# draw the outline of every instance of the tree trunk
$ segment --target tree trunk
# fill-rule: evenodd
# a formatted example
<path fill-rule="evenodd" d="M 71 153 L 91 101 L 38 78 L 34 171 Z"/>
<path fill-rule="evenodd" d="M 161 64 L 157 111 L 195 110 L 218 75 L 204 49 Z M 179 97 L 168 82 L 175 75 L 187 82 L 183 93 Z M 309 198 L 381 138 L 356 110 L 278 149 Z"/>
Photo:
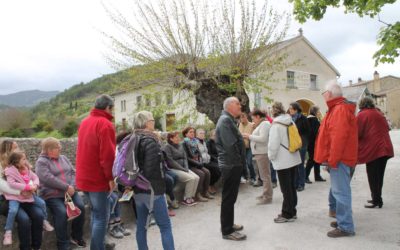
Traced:
<path fill-rule="evenodd" d="M 225 99 L 231 96 L 236 96 L 240 100 L 242 107 L 242 111 L 247 113 L 250 111 L 249 106 L 249 100 L 248 96 L 245 91 L 239 91 L 239 87 L 235 94 L 231 94 L 227 91 L 218 87 L 216 83 L 212 81 L 206 80 L 201 82 L 200 87 L 194 91 L 195 96 L 196 100 L 196 107 L 197 111 L 206 114 L 211 121 L 216 125 L 223 109 L 223 103 Z"/>

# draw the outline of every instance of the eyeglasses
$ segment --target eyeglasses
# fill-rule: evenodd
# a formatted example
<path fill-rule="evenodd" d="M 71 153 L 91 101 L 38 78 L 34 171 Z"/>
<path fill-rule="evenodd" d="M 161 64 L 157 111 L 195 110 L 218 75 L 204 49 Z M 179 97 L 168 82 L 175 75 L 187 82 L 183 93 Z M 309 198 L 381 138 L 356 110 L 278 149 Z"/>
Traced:
<path fill-rule="evenodd" d="M 324 91 L 320 94 L 323 95 L 327 92 L 329 91 L 327 90 Z"/>

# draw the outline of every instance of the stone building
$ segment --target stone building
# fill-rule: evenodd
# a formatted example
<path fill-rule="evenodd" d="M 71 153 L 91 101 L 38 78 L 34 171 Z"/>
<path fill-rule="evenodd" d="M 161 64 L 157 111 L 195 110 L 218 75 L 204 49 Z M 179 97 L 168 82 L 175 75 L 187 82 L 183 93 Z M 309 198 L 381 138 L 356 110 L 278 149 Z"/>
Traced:
<path fill-rule="evenodd" d="M 308 114 L 309 108 L 313 105 L 317 105 L 321 108 L 321 112 L 325 113 L 327 108 L 320 91 L 324 86 L 327 81 L 336 79 L 341 75 L 338 71 L 311 43 L 303 34 L 301 28 L 297 36 L 279 43 L 275 46 L 276 52 L 286 55 L 286 68 L 279 72 L 275 72 L 273 75 L 258 92 L 248 92 L 250 100 L 250 108 L 257 107 L 266 110 L 270 109 L 271 101 L 280 101 L 287 109 L 289 104 L 294 101 L 298 101 L 302 107 L 304 113 Z M 170 130 L 175 122 L 180 120 L 186 116 L 186 123 L 199 124 L 203 124 L 208 122 L 206 116 L 195 111 L 195 100 L 191 93 L 184 91 L 173 91 L 171 87 L 154 85 L 144 88 L 140 88 L 127 92 L 126 91 L 113 94 L 115 101 L 115 119 L 117 124 L 129 124 L 134 112 L 142 105 L 156 107 L 160 104 L 167 105 L 166 110 L 161 118 L 161 122 L 163 130 Z M 156 96 L 156 98 L 146 98 L 146 95 L 153 93 L 155 88 L 158 91 L 163 90 L 161 95 Z"/>
<path fill-rule="evenodd" d="M 364 81 L 359 77 L 357 83 L 354 84 L 350 81 L 348 86 L 344 88 L 344 95 L 347 97 L 352 96 L 351 100 L 357 102 L 366 95 L 373 97 L 377 106 L 386 116 L 390 121 L 393 127 L 398 128 L 400 127 L 400 114 L 399 110 L 400 104 L 400 77 L 390 75 L 382 77 L 380 77 L 379 73 L 375 70 L 372 80 Z"/>

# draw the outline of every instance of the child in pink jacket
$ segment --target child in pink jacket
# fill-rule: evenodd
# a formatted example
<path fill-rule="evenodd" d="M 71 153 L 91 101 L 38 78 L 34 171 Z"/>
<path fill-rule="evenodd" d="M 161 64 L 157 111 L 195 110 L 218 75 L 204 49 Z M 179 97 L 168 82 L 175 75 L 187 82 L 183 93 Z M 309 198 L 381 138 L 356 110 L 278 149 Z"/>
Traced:
<path fill-rule="evenodd" d="M 46 204 L 45 204 L 44 200 L 35 195 L 34 194 L 38 188 L 39 184 L 39 180 L 36 174 L 32 171 L 31 171 L 25 155 L 22 151 L 16 151 L 10 154 L 9 161 L 9 166 L 5 170 L 5 176 L 10 187 L 17 190 L 26 191 L 24 195 L 3 194 L 9 202 L 9 209 L 5 227 L 5 232 L 3 241 L 3 245 L 12 245 L 12 228 L 21 203 L 30 203 L 31 206 L 36 205 L 42 208 L 45 216 L 45 220 L 43 224 L 44 229 L 48 231 L 54 230 L 47 220 Z"/>

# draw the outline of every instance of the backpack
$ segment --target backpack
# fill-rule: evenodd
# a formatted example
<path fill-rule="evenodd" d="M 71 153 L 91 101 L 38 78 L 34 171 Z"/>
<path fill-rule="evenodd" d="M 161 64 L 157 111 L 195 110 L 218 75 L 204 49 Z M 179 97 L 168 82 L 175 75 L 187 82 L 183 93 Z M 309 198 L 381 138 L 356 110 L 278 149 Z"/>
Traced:
<path fill-rule="evenodd" d="M 132 134 L 125 137 L 118 146 L 117 150 L 117 154 L 114 161 L 112 171 L 113 177 L 115 182 L 124 186 L 129 187 L 136 187 L 142 190 L 149 190 L 151 191 L 149 212 L 146 225 L 146 230 L 150 225 L 151 217 L 153 213 L 154 199 L 154 191 L 152 187 L 150 182 L 142 175 L 142 171 L 138 163 L 138 159 L 137 155 L 139 143 L 141 138 L 133 132 Z"/>
<path fill-rule="evenodd" d="M 290 152 L 293 153 L 299 150 L 302 146 L 302 140 L 297 128 L 297 127 L 293 122 L 289 125 L 283 124 L 284 123 L 275 122 L 287 127 L 288 138 L 289 144 L 287 148 L 285 145 L 281 144 L 279 144 Z"/>

